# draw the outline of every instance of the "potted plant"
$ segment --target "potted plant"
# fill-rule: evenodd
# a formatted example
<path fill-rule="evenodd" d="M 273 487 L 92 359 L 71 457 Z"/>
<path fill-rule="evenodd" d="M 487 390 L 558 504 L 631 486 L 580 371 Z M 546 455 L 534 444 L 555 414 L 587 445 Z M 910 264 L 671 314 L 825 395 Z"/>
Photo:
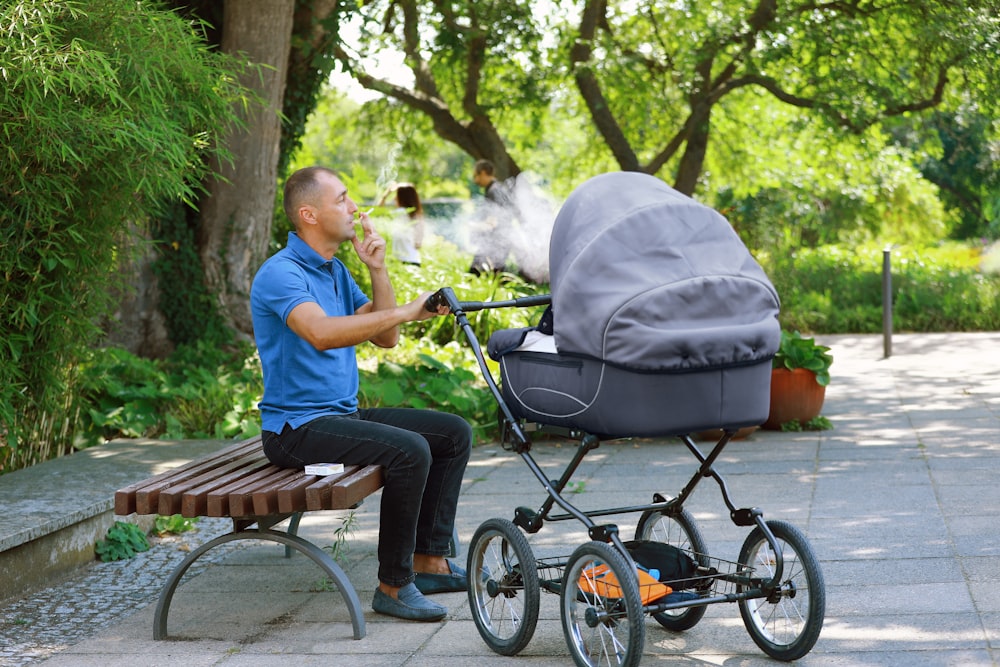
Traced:
<path fill-rule="evenodd" d="M 762 428 L 780 430 L 783 424 L 794 421 L 803 425 L 819 416 L 825 397 L 825 390 L 830 380 L 829 370 L 833 361 L 829 347 L 817 344 L 813 338 L 804 338 L 798 331 L 791 333 L 782 330 L 780 346 L 772 362 L 772 372 L 769 416 Z"/>

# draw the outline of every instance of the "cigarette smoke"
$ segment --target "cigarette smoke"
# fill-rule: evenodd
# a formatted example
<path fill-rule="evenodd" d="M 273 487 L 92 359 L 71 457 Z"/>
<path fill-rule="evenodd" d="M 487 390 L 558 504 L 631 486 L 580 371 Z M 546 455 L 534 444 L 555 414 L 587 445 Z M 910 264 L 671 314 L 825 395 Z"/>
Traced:
<path fill-rule="evenodd" d="M 549 281 L 548 253 L 551 234 L 558 205 L 544 189 L 539 178 L 532 173 L 524 172 L 500 184 L 507 191 L 509 206 L 500 206 L 484 198 L 476 198 L 469 206 L 449 217 L 432 221 L 434 231 L 472 255 L 479 251 L 489 255 L 499 249 L 499 254 L 506 254 L 506 265 L 533 283 L 545 283 Z"/>
<path fill-rule="evenodd" d="M 427 219 L 430 229 L 472 255 L 485 245 L 509 249 L 507 265 L 532 282 L 545 284 L 549 279 L 548 255 L 551 232 L 558 207 L 551 196 L 546 193 L 539 177 L 531 172 L 523 172 L 516 177 L 508 179 L 501 184 L 508 193 L 510 206 L 501 208 L 483 198 L 477 198 L 467 206 L 446 217 L 435 217 Z M 391 146 L 376 181 L 376 197 L 380 197 L 397 182 L 399 157 L 401 153 L 401 144 Z"/>

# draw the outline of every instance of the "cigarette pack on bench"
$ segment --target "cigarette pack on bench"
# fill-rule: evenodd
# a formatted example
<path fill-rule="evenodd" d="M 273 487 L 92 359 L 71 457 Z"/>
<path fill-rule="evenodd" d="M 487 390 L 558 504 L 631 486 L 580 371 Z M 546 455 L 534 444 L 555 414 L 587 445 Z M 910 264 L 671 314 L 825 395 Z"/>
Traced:
<path fill-rule="evenodd" d="M 307 475 L 325 476 L 344 472 L 344 465 L 341 463 L 319 463 L 315 464 L 306 465 L 303 472 Z"/>

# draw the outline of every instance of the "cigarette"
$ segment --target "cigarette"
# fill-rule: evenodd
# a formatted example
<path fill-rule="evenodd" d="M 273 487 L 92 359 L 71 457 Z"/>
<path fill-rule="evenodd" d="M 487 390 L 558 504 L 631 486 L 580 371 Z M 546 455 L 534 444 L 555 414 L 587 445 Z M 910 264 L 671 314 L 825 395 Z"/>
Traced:
<path fill-rule="evenodd" d="M 374 211 L 374 207 L 370 208 L 362 214 L 366 216 L 370 215 L 370 213 Z"/>

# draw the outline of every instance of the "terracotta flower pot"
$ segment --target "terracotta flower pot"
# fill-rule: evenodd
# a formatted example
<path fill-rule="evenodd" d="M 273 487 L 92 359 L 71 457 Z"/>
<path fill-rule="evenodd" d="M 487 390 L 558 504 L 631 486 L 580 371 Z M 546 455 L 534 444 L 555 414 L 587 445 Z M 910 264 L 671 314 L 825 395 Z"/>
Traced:
<path fill-rule="evenodd" d="M 781 424 L 793 420 L 803 424 L 819 415 L 823 405 L 826 387 L 818 384 L 814 372 L 806 369 L 798 368 L 791 370 L 781 368 L 772 370 L 769 417 L 763 425 L 764 429 L 780 430 Z"/>

